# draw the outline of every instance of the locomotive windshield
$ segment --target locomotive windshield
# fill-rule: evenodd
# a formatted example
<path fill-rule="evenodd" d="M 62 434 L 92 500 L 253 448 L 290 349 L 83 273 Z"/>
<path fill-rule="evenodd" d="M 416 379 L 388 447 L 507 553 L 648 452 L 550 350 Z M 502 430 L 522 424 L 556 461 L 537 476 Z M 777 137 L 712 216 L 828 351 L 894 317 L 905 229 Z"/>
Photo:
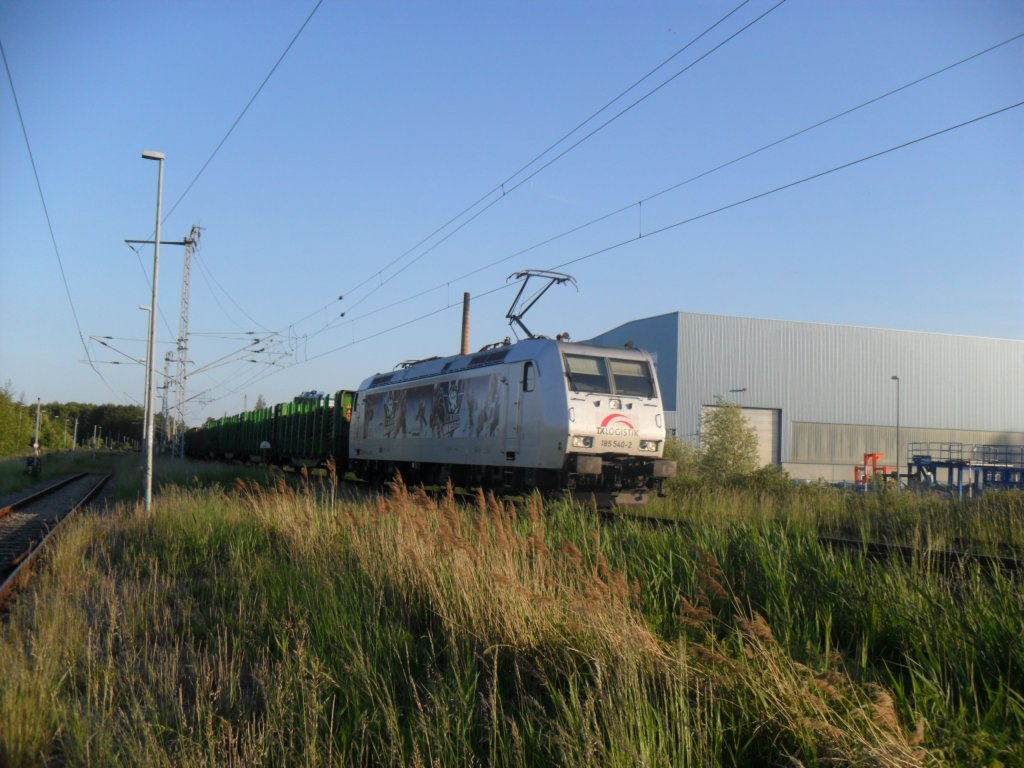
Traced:
<path fill-rule="evenodd" d="M 578 391 L 652 398 L 655 391 L 650 367 L 645 360 L 627 360 L 584 355 L 564 354 L 566 372 L 571 389 Z"/>

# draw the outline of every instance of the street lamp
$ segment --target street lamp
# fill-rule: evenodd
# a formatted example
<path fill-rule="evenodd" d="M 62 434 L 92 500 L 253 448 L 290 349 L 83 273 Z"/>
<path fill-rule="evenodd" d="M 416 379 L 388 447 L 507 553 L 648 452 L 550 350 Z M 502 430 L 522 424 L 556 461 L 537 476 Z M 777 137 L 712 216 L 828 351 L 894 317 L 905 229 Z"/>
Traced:
<path fill-rule="evenodd" d="M 151 151 L 142 151 L 142 158 L 158 161 L 158 174 L 153 267 L 151 303 L 149 309 L 147 367 L 145 400 L 146 422 L 144 430 L 146 459 L 144 475 L 144 507 L 147 514 L 151 513 L 152 503 L 153 452 L 153 423 L 154 419 L 153 398 L 155 343 L 155 321 L 157 313 L 160 231 L 162 211 L 162 185 L 165 154 L 161 152 Z"/>
<path fill-rule="evenodd" d="M 896 381 L 896 456 L 897 478 L 897 490 L 899 489 L 900 457 L 900 378 L 896 375 L 892 375 L 890 379 Z"/>

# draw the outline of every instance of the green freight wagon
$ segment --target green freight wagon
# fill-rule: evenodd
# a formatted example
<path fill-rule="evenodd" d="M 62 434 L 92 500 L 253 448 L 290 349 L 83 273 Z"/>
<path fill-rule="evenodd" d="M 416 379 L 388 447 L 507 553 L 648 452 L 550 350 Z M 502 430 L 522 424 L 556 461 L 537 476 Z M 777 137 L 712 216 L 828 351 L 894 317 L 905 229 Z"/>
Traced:
<path fill-rule="evenodd" d="M 265 460 L 267 451 L 263 446 L 271 444 L 273 436 L 273 421 L 274 413 L 272 408 L 265 408 L 241 414 L 239 450 L 242 457 L 251 461 Z"/>
<path fill-rule="evenodd" d="M 286 405 L 288 444 L 288 455 L 297 463 L 314 466 L 324 463 L 329 454 L 331 443 L 333 400 L 332 396 L 324 396 L 308 397 Z"/>

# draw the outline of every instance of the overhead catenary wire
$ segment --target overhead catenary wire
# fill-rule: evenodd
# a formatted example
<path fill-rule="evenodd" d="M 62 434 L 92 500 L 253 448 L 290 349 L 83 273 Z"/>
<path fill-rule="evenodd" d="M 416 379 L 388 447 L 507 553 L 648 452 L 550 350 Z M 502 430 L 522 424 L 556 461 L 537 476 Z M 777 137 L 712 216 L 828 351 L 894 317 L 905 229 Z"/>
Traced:
<path fill-rule="evenodd" d="M 229 363 L 234 361 L 229 358 L 235 358 L 241 356 L 255 354 L 263 350 L 252 350 L 247 348 L 262 342 L 256 340 L 245 346 L 228 353 L 194 370 L 189 375 L 192 376 L 208 371 Z"/>
<path fill-rule="evenodd" d="M 178 206 L 188 194 L 224 145 L 288 54 L 324 1 L 318 0 L 315 5 L 289 42 L 272 67 L 214 149 L 184 190 L 165 215 L 163 220 L 166 221 L 174 212 Z"/>
<path fill-rule="evenodd" d="M 135 255 L 142 276 L 147 287 L 151 287 L 152 283 L 152 276 L 143 263 L 141 256 L 140 249 L 135 248 L 131 243 L 126 243 Z M 158 315 L 168 333 L 173 335 L 174 332 L 166 316 L 162 305 L 158 305 Z"/>
<path fill-rule="evenodd" d="M 231 377 L 215 382 L 203 390 L 191 396 L 188 400 L 199 399 L 206 399 L 206 403 L 212 403 L 238 393 L 280 371 L 280 368 L 274 368 L 272 363 L 264 364 L 270 366 L 269 371 L 259 369 L 244 377 L 241 382 L 237 381 L 237 377 Z M 217 389 L 232 386 L 230 390 L 213 396 Z M 203 375 L 209 375 L 208 371 Z"/>
<path fill-rule="evenodd" d="M 195 262 L 199 264 L 201 270 L 209 280 L 213 281 L 223 294 L 238 310 L 242 315 L 254 325 L 259 327 L 263 333 L 267 333 L 272 332 L 257 321 L 240 305 L 234 299 L 231 295 L 216 278 L 216 277 L 202 261 L 197 259 Z"/>
<path fill-rule="evenodd" d="M 666 86 L 767 16 L 788 0 L 780 1 L 668 78 L 625 107 L 603 123 L 512 186 L 514 180 L 631 91 L 720 25 L 747 4 L 750 0 L 744 0 L 667 58 L 528 162 L 413 246 L 348 291 L 352 293 L 364 287 L 377 278 L 378 284 L 351 307 L 357 306 L 397 276 L 416 263 L 510 194 Z M 405 258 L 490 198 L 495 195 L 499 195 L 387 278 L 383 276 L 386 271 Z"/>
<path fill-rule="evenodd" d="M 190 331 L 189 336 L 194 338 L 196 337 L 234 341 L 239 340 L 247 336 L 256 335 L 256 331 L 218 331 L 214 332 L 210 331 Z"/>
<path fill-rule="evenodd" d="M 711 32 L 751 1 L 743 0 L 680 48 L 593 113 L 497 185 L 402 254 L 346 293 L 359 290 L 377 277 L 378 284 L 352 305 L 347 311 L 359 306 L 393 279 L 441 245 L 496 204 L 502 199 L 643 102 L 759 22 L 787 1 L 779 1 L 663 81 L 643 94 L 593 130 L 512 186 L 511 182 L 563 143 L 582 128 Z M 388 277 L 384 278 L 383 273 L 499 191 L 501 195 L 489 203 Z M 292 324 L 294 326 L 325 310 L 337 301 L 342 300 L 340 295 L 338 300 L 332 300 Z M 334 325 L 329 322 L 320 329 L 304 336 L 308 340 Z M 225 290 L 225 295 L 252 321 Z"/>
<path fill-rule="evenodd" d="M 639 232 L 637 236 L 629 238 L 552 267 L 556 269 L 597 256 L 641 239 L 652 237 L 675 228 L 822 177 L 957 129 L 1021 106 L 1018 103 L 903 143 L 763 192 L 647 232 Z M 715 168 L 665 189 L 610 214 L 605 214 L 602 219 L 621 212 L 721 168 L 739 161 L 892 95 L 1018 39 L 1023 35 L 1019 34 L 1002 42 L 929 74 L 901 86 L 766 145 Z M 308 362 L 356 344 L 402 328 L 452 308 L 453 303 L 412 319 L 310 357 Z M 484 296 L 508 286 L 500 286 L 477 296 Z M 549 242 L 568 233 L 562 233 L 544 242 Z M 280 369 L 267 372 L 268 376 L 277 373 Z M 468 274 L 474 274 L 486 267 L 481 267 Z M 381 310 L 375 310 L 360 317 L 364 317 Z M 447 282 L 431 290 L 436 290 L 452 281 Z M 585 224 L 568 231 L 577 231 Z M 421 292 L 417 296 L 425 294 L 430 290 Z"/>
<path fill-rule="evenodd" d="M 870 154 L 738 200 L 652 230 L 642 235 L 635 235 L 577 257 L 545 268 L 550 271 L 555 271 L 618 249 L 630 244 L 655 237 L 683 226 L 830 175 L 907 148 L 1011 111 L 1024 105 L 1024 100 L 1006 106 Z M 363 342 L 400 329 L 461 305 L 461 301 L 449 302 L 447 305 L 412 319 L 308 357 L 304 362 L 315 360 Z M 476 295 L 482 297 L 510 288 L 510 284 L 503 284 Z"/>
<path fill-rule="evenodd" d="M 344 318 L 344 323 L 354 323 L 424 296 L 503 263 L 519 257 L 642 205 L 666 194 L 810 132 L 899 93 L 1024 38 L 1024 31 L 1009 38 L 880 94 L 765 144 L 725 162 L 700 172 L 660 190 L 549 237 L 441 283 L 361 314 Z M 309 334 L 308 339 L 343 324 L 343 318 L 337 318 L 322 328 Z"/>
<path fill-rule="evenodd" d="M 221 302 L 216 291 L 213 286 L 212 281 L 212 276 L 208 276 L 208 271 L 202 261 L 197 259 L 195 262 L 199 267 L 199 272 L 200 276 L 205 283 L 210 292 L 211 297 L 215 303 L 227 320 L 235 324 L 238 329 L 240 334 L 246 333 L 245 329 L 230 315 Z"/>
<path fill-rule="evenodd" d="M 335 348 L 292 364 L 289 368 L 293 368 L 304 363 L 321 358 L 327 355 L 355 345 L 404 328 L 442 313 L 456 306 L 461 306 L 461 297 L 457 304 L 451 303 L 447 305 L 430 311 L 411 319 L 377 332 L 369 334 L 344 345 Z M 221 399 L 237 393 L 246 387 L 265 380 L 281 372 L 285 368 L 274 368 L 215 399 Z M 513 285 L 502 285 L 484 292 L 477 295 L 478 299 L 499 291 L 512 289 Z"/>
<path fill-rule="evenodd" d="M 506 194 L 505 186 L 557 147 L 607 109 L 656 73 L 748 4 L 751 0 L 741 2 L 664 60 L 554 142 L 508 177 L 396 258 L 351 290 L 356 291 L 400 261 L 500 190 L 503 198 Z M 201 175 L 225 142 L 318 9 L 323 0 L 319 0 L 276 63 L 218 145 L 182 194 L 169 210 L 164 220 L 170 216 Z M 608 125 L 694 65 L 695 61 L 626 108 L 589 135 L 558 156 L 555 161 Z M 495 204 L 494 200 L 462 225 L 386 280 L 381 279 L 379 285 L 369 293 L 374 293 L 407 267 L 419 260 Z M 698 59 L 703 59 L 774 10 L 787 0 L 780 0 L 777 4 Z M 323 311 L 342 298 L 341 296 L 289 325 L 295 326 Z M 218 282 L 223 293 L 247 318 L 252 319 Z M 529 177 L 552 165 L 552 161 Z M 354 306 L 361 304 L 369 296 L 364 296 Z M 212 274 L 208 273 L 209 279 L 216 281 Z M 227 313 L 218 301 L 223 313 Z"/>
<path fill-rule="evenodd" d="M 907 148 L 980 122 L 1024 106 L 1023 100 L 927 134 L 759 193 L 652 230 L 644 234 L 631 237 L 552 266 L 547 269 L 554 271 L 610 252 L 642 240 L 647 240 L 686 225 L 824 177 Z M 292 364 L 292 368 L 396 331 L 460 306 L 462 301 L 452 303 L 450 299 L 446 305 L 312 356 Z M 506 283 L 476 294 L 478 299 L 514 287 Z M 279 373 L 283 368 L 273 368 L 261 377 L 254 378 L 243 386 L 249 386 Z M 216 399 L 221 399 L 242 390 L 238 388 Z"/>
<path fill-rule="evenodd" d="M 149 340 L 144 337 L 124 337 L 108 335 L 90 335 L 90 340 L 98 341 L 101 339 L 119 341 L 127 341 L 143 343 L 147 342 Z M 167 345 L 175 344 L 177 341 L 167 341 L 158 339 L 156 344 Z"/>
<path fill-rule="evenodd" d="M 317 0 L 316 4 L 307 16 L 276 61 L 214 149 L 193 177 L 185 189 L 163 216 L 162 222 L 166 222 L 191 190 L 227 141 L 283 61 L 315 14 L 322 4 L 324 0 Z M 217 283 L 226 297 L 238 308 L 239 305 L 210 272 L 209 278 Z M 161 310 L 158 310 L 163 321 L 168 330 L 173 333 Z M 139 263 L 144 275 L 148 275 L 139 258 Z M 248 317 L 247 313 L 239 307 L 240 311 Z"/>
<path fill-rule="evenodd" d="M 0 56 L 3 60 L 4 66 L 29 159 L 48 229 L 51 241 L 57 261 L 62 281 L 78 335 L 89 365 L 116 398 L 116 393 L 99 370 L 95 366 L 81 327 L 55 234 L 51 218 L 29 138 L 27 129 L 18 99 L 13 77 L 2 42 L 0 40 Z"/>
<path fill-rule="evenodd" d="M 685 225 L 792 188 L 875 159 L 951 132 L 1024 106 L 1023 100 L 959 123 L 828 169 L 718 207 L 635 236 L 606 247 L 547 268 L 557 270 L 575 264 L 637 241 L 659 235 Z"/>
<path fill-rule="evenodd" d="M 632 208 L 640 206 L 644 203 L 709 175 L 776 146 L 843 117 L 928 80 L 1008 44 L 1020 39 L 1024 34 L 1021 33 L 943 67 L 916 79 L 903 84 L 888 91 L 828 117 L 785 136 L 763 145 L 749 152 L 743 154 L 727 162 L 701 172 L 671 186 L 656 192 L 628 205 L 605 214 L 588 222 L 577 226 L 520 250 L 515 253 L 474 269 L 456 278 L 448 280 L 432 288 L 417 292 L 410 296 L 396 301 L 357 316 L 351 315 L 351 309 L 361 304 L 365 297 L 347 310 L 347 316 L 343 323 L 350 324 L 395 307 L 404 303 L 423 296 L 435 291 L 439 290 L 454 281 L 465 279 L 500 263 L 517 257 L 581 230 L 586 227 L 608 219 Z M 615 98 L 580 124 L 566 135 L 570 136 L 581 126 L 585 124 L 596 115 L 600 114 L 605 108 L 619 99 L 623 94 L 627 93 L 640 83 L 667 63 L 699 38 L 696 38 L 666 60 Z M 484 196 L 441 227 L 436 230 L 407 252 L 403 256 L 407 255 L 418 246 L 425 242 L 484 200 L 488 196 Z M 336 318 L 319 329 L 305 335 L 307 340 L 338 326 L 342 323 L 342 318 Z M 565 136 L 529 163 L 518 170 L 517 174 L 529 167 L 563 141 Z M 301 322 L 325 310 L 341 298 L 340 295 L 338 300 L 333 299 L 322 307 L 308 314 L 295 324 Z M 779 3 L 753 21 L 748 24 L 746 28 L 778 7 Z M 433 244 L 430 249 L 416 258 L 421 258 L 444 241 Z M 735 8 L 718 22 L 719 23 L 740 8 L 742 5 Z M 314 355 L 310 360 L 318 358 L 323 355 Z M 728 39 L 720 43 L 717 47 L 723 46 Z M 733 33 L 733 38 L 743 30 Z M 715 49 L 704 54 L 705 57 L 715 50 Z M 643 236 L 644 233 L 640 230 L 637 235 Z M 451 232 L 446 236 L 445 240 L 455 232 Z M 437 311 L 444 311 L 450 307 L 445 307 Z M 358 339 L 351 343 L 357 343 L 364 339 Z M 492 193 L 500 187 L 496 187 L 490 191 Z M 648 232 L 645 236 L 651 236 L 652 232 Z M 509 179 L 515 178 L 515 174 L 509 177 Z M 496 202 L 492 201 L 488 208 Z M 370 279 L 377 277 L 375 273 Z M 672 77 L 677 77 L 680 72 Z M 468 221 L 461 226 L 467 225 Z M 499 186 L 504 187 L 505 183 Z M 537 172 L 544 169 L 540 168 Z M 484 212 L 480 211 L 477 215 Z"/>
<path fill-rule="evenodd" d="M 259 361 L 246 359 L 248 355 L 260 353 L 269 357 L 274 353 L 268 349 L 279 341 L 272 336 L 261 340 L 255 340 L 247 346 L 236 350 L 192 372 L 189 376 L 209 376 L 211 371 L 229 365 L 235 365 L 243 363 L 256 363 L 272 368 L 281 365 L 273 360 L 263 360 Z M 237 376 L 232 376 L 216 381 L 192 396 L 187 400 L 210 398 L 207 402 L 214 402 L 242 390 L 261 375 L 261 371 L 257 371 L 246 378 L 241 384 L 237 384 L 235 389 L 216 397 L 211 397 L 211 393 L 219 388 L 229 386 Z M 257 343 L 263 343 L 266 348 L 261 350 L 247 349 Z"/>

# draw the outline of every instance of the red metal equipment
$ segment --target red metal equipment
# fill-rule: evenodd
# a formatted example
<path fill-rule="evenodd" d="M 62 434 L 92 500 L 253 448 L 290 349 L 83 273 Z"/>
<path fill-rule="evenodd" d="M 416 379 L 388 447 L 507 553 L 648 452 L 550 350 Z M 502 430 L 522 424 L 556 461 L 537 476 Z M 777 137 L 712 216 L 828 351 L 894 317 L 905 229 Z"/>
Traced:
<path fill-rule="evenodd" d="M 854 465 L 854 481 L 856 485 L 866 488 L 880 478 L 884 482 L 890 479 L 898 482 L 898 468 L 884 465 L 879 467 L 879 462 L 885 457 L 885 453 L 864 453 L 863 465 Z"/>

